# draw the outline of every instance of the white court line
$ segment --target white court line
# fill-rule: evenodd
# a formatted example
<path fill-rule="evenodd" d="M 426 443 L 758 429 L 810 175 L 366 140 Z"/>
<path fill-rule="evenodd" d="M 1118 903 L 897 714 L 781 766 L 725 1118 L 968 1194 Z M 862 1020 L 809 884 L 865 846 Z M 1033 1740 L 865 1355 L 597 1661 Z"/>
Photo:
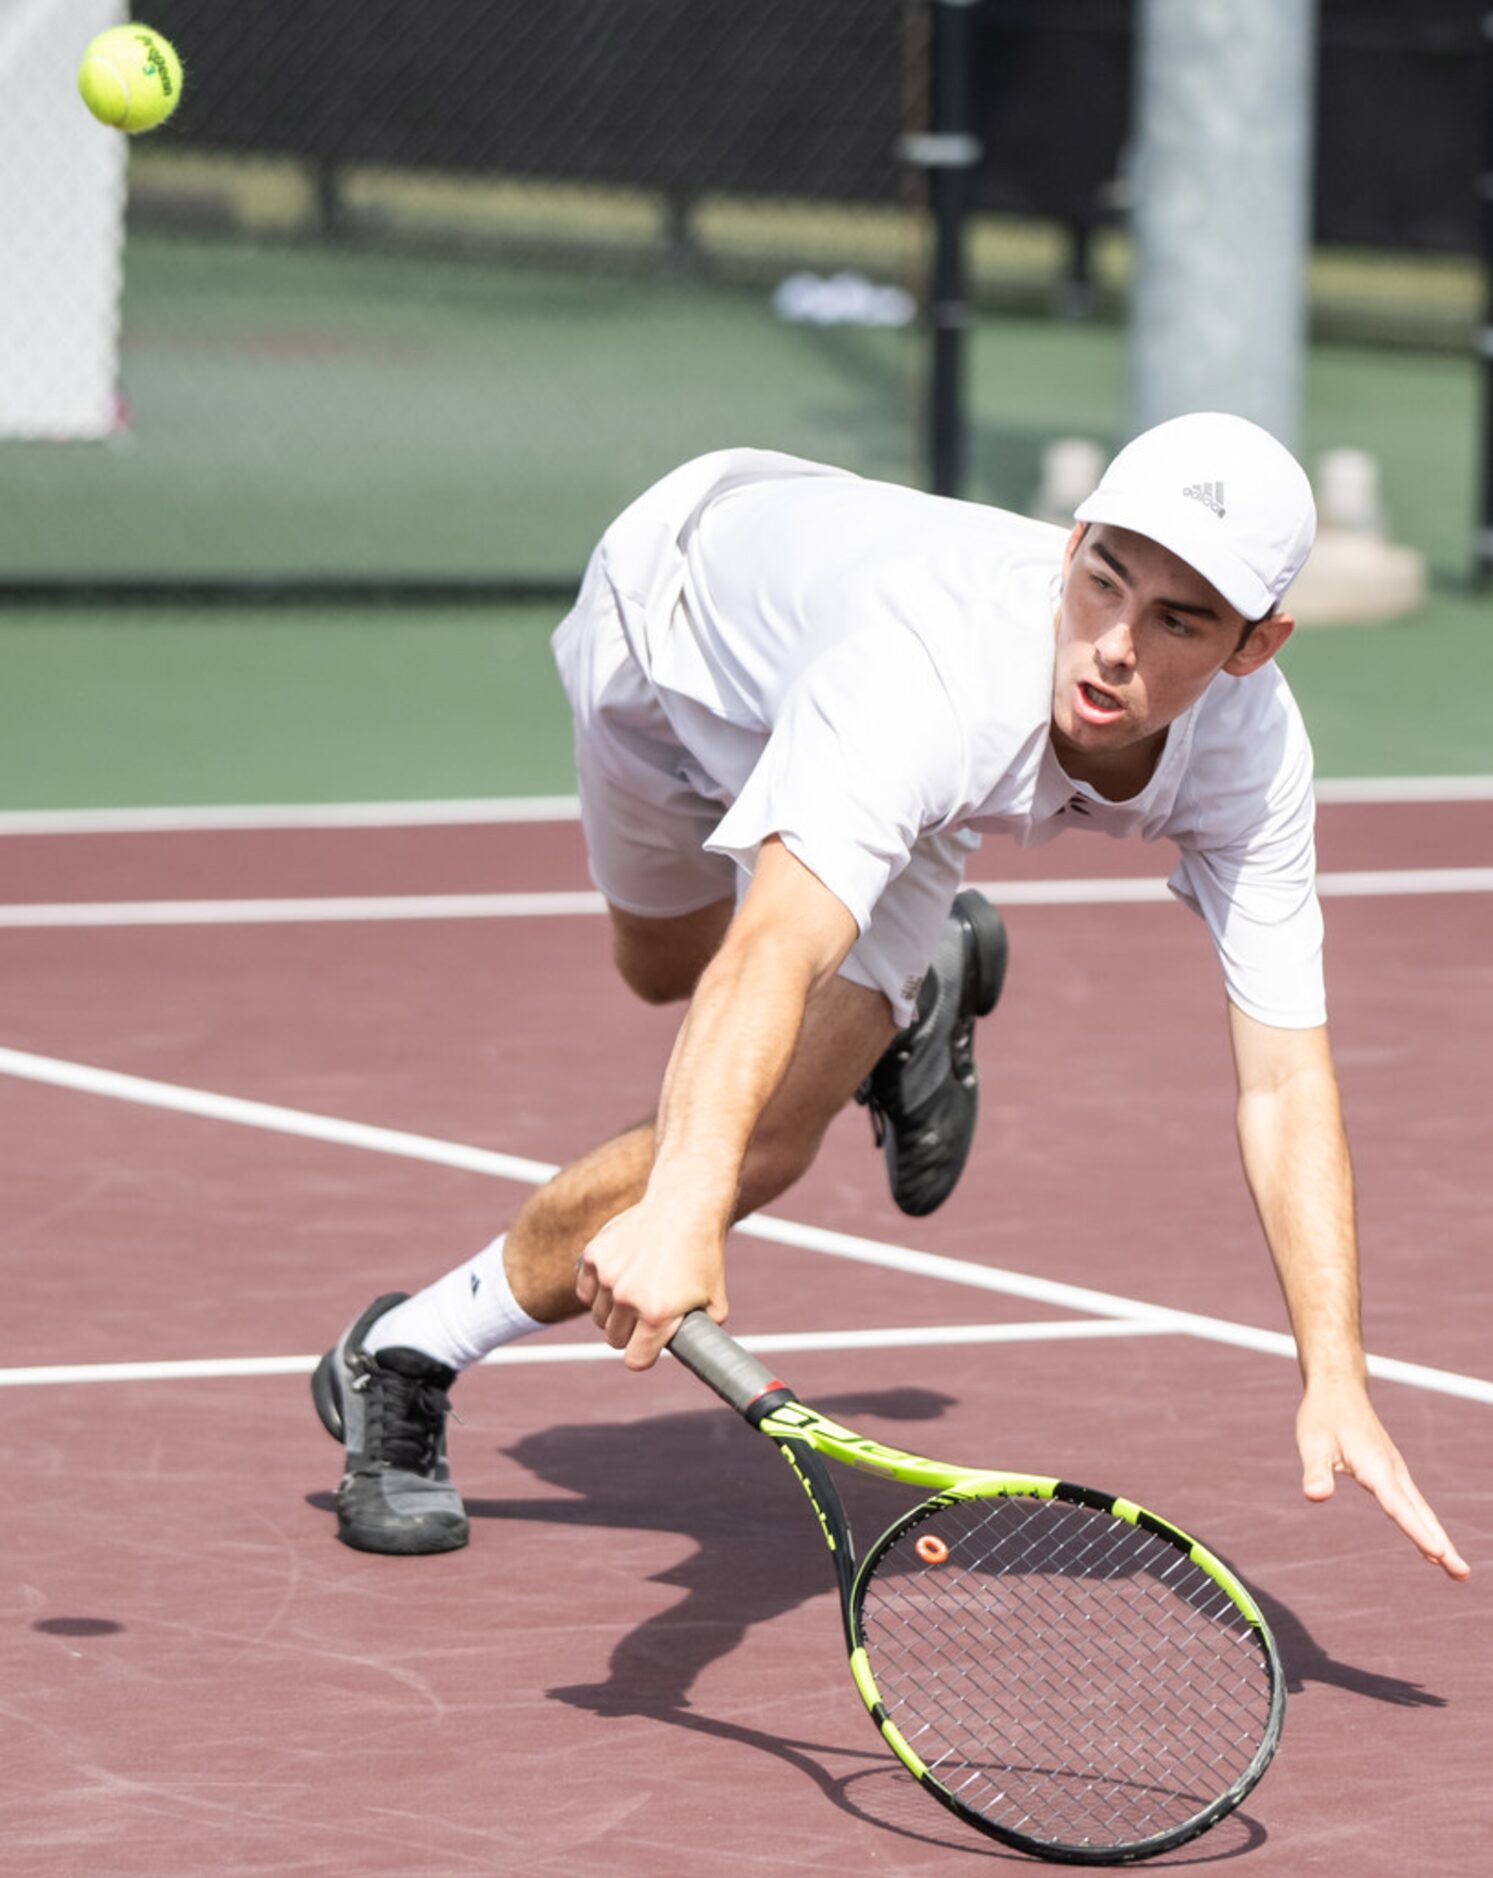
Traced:
<path fill-rule="evenodd" d="M 0 905 L 0 928 L 37 928 L 329 923 L 549 917 L 604 914 L 607 904 L 599 892 L 582 890 L 502 894 L 405 895 Z"/>
<path fill-rule="evenodd" d="M 528 797 L 299 804 L 176 806 L 12 811 L 0 813 L 0 835 L 157 832 L 245 829 L 380 827 L 573 821 L 580 815 L 576 796 Z M 1315 789 L 1319 802 L 1358 804 L 1430 803 L 1493 800 L 1493 775 L 1389 778 L 1318 778 Z"/>
<path fill-rule="evenodd" d="M 1314 791 L 1320 804 L 1373 804 L 1444 803 L 1493 800 L 1493 776 L 1484 775 L 1387 778 L 1317 778 Z"/>
<path fill-rule="evenodd" d="M 549 1179 L 559 1169 L 550 1164 L 438 1139 L 141 1078 L 0 1047 L 0 1074 L 208 1119 L 437 1164 L 535 1185 Z"/>
<path fill-rule="evenodd" d="M 0 814 L 0 835 L 180 832 L 223 830 L 320 829 L 475 824 L 537 823 L 579 820 L 578 797 L 554 796 L 345 803 L 240 805 L 8 811 Z"/>
<path fill-rule="evenodd" d="M 1322 897 L 1367 897 L 1477 893 L 1493 891 L 1493 867 L 1477 868 L 1441 868 L 1328 872 L 1318 875 L 1317 888 Z"/>
<path fill-rule="evenodd" d="M 758 1354 L 808 1353 L 1098 1339 L 1172 1333 L 1173 1326 L 1141 1320 L 1106 1318 L 839 1331 L 745 1334 L 736 1340 Z M 320 1357 L 300 1356 L 59 1365 L 0 1369 L 0 1388 L 86 1383 L 235 1378 L 310 1374 Z M 486 1365 L 558 1364 L 621 1359 L 621 1352 L 598 1340 L 581 1343 L 522 1343 L 499 1349 L 481 1360 Z"/>
<path fill-rule="evenodd" d="M 0 1074 L 182 1113 L 538 1184 L 555 1172 L 555 1166 L 465 1145 L 122 1074 L 67 1061 L 0 1047 Z M 1062 1309 L 1144 1325 L 1146 1330 L 1171 1329 L 1218 1343 L 1294 1359 L 1295 1343 L 1289 1335 L 1100 1291 L 759 1214 L 737 1224 L 735 1231 L 775 1243 L 1047 1304 Z M 1466 1399 L 1493 1403 L 1493 1381 L 1371 1354 L 1366 1360 L 1371 1375 Z"/>
<path fill-rule="evenodd" d="M 1316 886 L 1321 897 L 1374 897 L 1493 892 L 1493 867 L 1326 871 L 1317 875 Z M 1159 877 L 974 882 L 976 889 L 1004 906 L 1160 902 L 1172 897 L 1166 879 Z"/>
<path fill-rule="evenodd" d="M 349 923 L 586 916 L 601 915 L 607 906 L 602 895 L 591 890 L 524 893 L 354 896 L 164 901 L 0 904 L 0 930 L 232 925 Z M 1164 903 L 1172 898 L 1164 878 L 1095 878 L 973 883 L 1002 907 Z M 1493 867 L 1386 870 L 1319 874 L 1317 886 L 1323 897 L 1391 897 L 1493 893 Z"/>

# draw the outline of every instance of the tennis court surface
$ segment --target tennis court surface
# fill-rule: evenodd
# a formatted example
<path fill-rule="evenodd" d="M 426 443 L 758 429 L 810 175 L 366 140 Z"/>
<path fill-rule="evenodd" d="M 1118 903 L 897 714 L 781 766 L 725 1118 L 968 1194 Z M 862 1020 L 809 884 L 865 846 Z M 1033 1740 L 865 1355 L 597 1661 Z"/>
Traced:
<path fill-rule="evenodd" d="M 318 1354 L 375 1293 L 426 1282 L 500 1229 L 542 1172 L 649 1109 L 677 1016 L 638 1007 L 614 981 L 574 822 L 512 806 L 502 819 L 325 816 L 0 819 L 0 1110 L 5 1136 L 3 1825 L 10 1869 L 30 1874 L 549 1873 L 930 1873 L 1026 1862 L 947 1819 L 885 1753 L 848 1684 L 825 1552 L 777 1458 L 673 1363 L 634 1378 L 578 1324 L 463 1377 L 451 1454 L 475 1527 L 469 1550 L 424 1561 L 361 1557 L 333 1540 L 338 1453 L 311 1413 L 306 1378 Z M 1334 1032 L 1357 1163 L 1376 1401 L 1475 1574 L 1460 1588 L 1423 1563 L 1351 1483 L 1322 1509 L 1301 1500 L 1291 1430 L 1297 1388 L 1278 1296 L 1236 1163 L 1221 999 L 1204 929 L 1161 890 L 1165 854 L 1079 839 L 1027 856 L 988 846 L 972 871 L 1005 907 L 1014 953 L 1003 1007 L 978 1033 L 984 1112 L 974 1163 L 948 1207 L 924 1222 L 894 1212 L 860 1112 L 840 1119 L 812 1176 L 733 1244 L 730 1324 L 816 1405 L 902 1447 L 1081 1480 L 1135 1497 L 1202 1536 L 1250 1580 L 1276 1630 L 1293 1690 L 1280 1757 L 1240 1814 L 1166 1861 L 1276 1877 L 1485 1872 L 1493 1743 L 1493 1370 L 1486 1233 L 1493 990 L 1493 787 L 1471 778 L 1455 789 L 1328 790 L 1321 826 Z M 863 1544 L 905 1503 L 895 1490 L 851 1480 L 846 1493 Z"/>

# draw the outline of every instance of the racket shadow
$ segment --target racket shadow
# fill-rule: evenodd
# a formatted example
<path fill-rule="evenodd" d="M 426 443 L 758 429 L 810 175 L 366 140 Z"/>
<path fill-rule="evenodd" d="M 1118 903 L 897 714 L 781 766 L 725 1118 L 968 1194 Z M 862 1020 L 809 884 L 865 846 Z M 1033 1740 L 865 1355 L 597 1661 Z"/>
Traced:
<path fill-rule="evenodd" d="M 952 1818 L 946 1822 L 903 1768 L 884 1763 L 835 1780 L 834 1802 L 868 1824 L 924 1844 L 1012 1863 L 1031 1871 L 1040 1868 L 1031 1856 L 982 1840 Z M 1229 1815 L 1204 1838 L 1173 1853 L 1145 1861 L 1145 1869 L 1212 1865 L 1249 1854 L 1264 1846 L 1269 1836 L 1262 1825 L 1241 1809 Z"/>
<path fill-rule="evenodd" d="M 503 1453 L 537 1478 L 571 1496 L 563 1500 L 465 1498 L 473 1519 L 523 1519 L 561 1526 L 677 1536 L 693 1543 L 692 1553 L 650 1578 L 685 1594 L 667 1609 L 646 1619 L 614 1647 L 603 1680 L 552 1694 L 600 1713 L 649 1716 L 677 1723 L 702 1672 L 733 1653 L 751 1632 L 817 1598 L 833 1603 L 834 1585 L 822 1541 L 786 1495 L 794 1489 L 774 1448 L 732 1418 L 708 1407 L 634 1422 L 563 1425 L 526 1436 Z M 906 1387 L 837 1397 L 821 1405 L 826 1412 L 905 1423 L 937 1419 L 953 1400 L 928 1389 Z M 906 1503 L 907 1491 L 840 1475 L 849 1517 L 869 1536 Z M 832 1663 L 836 1647 L 832 1633 L 825 1664 Z"/>

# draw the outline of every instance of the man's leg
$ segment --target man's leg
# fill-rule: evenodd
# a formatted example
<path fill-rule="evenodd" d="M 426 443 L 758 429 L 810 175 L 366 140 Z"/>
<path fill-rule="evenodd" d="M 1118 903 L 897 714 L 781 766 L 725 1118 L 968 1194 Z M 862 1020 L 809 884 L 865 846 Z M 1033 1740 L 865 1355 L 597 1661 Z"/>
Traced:
<path fill-rule="evenodd" d="M 576 1262 L 591 1236 L 643 1194 L 652 1165 L 653 1131 L 650 1121 L 627 1131 L 569 1165 L 530 1197 L 504 1238 L 412 1299 L 392 1294 L 369 1307 L 318 1367 L 312 1392 L 324 1425 L 348 1448 L 348 1463 L 338 1495 L 339 1537 L 357 1548 L 385 1553 L 448 1550 L 467 1543 L 467 1520 L 445 1464 L 446 1393 L 460 1370 L 510 1338 L 582 1312 L 574 1291 Z M 896 1027 L 881 993 L 836 977 L 811 998 L 794 1058 L 760 1121 L 744 1163 L 737 1218 L 777 1197 L 811 1165 L 829 1123 L 886 1049 Z M 730 919 L 730 901 L 673 920 L 651 921 L 613 914 L 618 968 L 638 995 L 660 1003 L 688 996 Z"/>

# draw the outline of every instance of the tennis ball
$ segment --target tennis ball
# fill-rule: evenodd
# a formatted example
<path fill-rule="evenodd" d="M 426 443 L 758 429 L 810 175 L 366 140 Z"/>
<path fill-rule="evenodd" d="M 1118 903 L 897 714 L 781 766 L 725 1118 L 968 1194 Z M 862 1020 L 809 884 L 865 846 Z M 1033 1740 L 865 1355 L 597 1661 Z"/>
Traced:
<path fill-rule="evenodd" d="M 133 134 L 154 129 L 174 112 L 182 90 L 182 68 L 177 52 L 163 36 L 137 21 L 102 33 L 87 46 L 78 73 L 78 90 L 89 110 L 101 123 Z"/>

